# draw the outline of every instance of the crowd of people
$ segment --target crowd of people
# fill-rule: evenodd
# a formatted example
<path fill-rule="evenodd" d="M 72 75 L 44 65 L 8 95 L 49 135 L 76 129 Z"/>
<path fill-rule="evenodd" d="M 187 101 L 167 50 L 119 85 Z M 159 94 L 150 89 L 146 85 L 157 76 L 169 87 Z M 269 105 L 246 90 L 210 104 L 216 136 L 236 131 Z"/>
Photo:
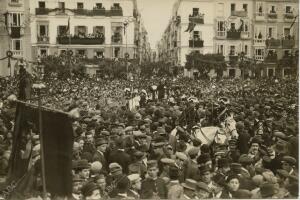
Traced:
<path fill-rule="evenodd" d="M 194 80 L 184 78 L 164 79 L 157 77 L 138 79 L 129 81 L 119 79 L 79 78 L 59 79 L 54 77 L 45 81 L 46 88 L 41 101 L 44 106 L 68 112 L 74 108 L 78 108 L 81 117 L 74 121 L 73 170 L 73 192 L 69 199 L 80 199 L 84 200 L 101 199 L 155 199 L 252 198 L 298 198 L 298 85 L 297 80 L 272 79 L 248 80 L 223 79 L 218 81 Z M 14 115 L 15 109 L 6 98 L 17 91 L 17 81 L 8 78 L 0 80 L 0 182 L 5 182 L 11 150 Z M 232 117 L 236 123 L 234 130 L 238 133 L 237 137 L 227 137 L 224 143 L 217 146 L 215 142 L 206 143 L 192 134 L 194 127 L 203 127 L 214 126 L 224 128 L 227 117 Z M 38 163 L 40 146 L 38 137 L 33 137 L 32 166 Z M 27 195 L 28 199 L 41 197 L 42 187 L 37 180 L 34 186 Z M 133 107 L 129 105 L 130 100 L 137 97 L 138 103 Z"/>

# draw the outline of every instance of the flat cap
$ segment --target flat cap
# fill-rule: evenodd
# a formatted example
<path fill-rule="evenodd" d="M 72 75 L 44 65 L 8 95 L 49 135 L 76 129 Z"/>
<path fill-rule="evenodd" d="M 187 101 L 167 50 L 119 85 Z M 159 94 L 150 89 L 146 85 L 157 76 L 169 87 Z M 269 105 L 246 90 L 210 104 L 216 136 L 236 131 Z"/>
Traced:
<path fill-rule="evenodd" d="M 176 154 L 175 154 L 177 158 L 181 159 L 179 160 L 184 160 L 184 161 L 188 159 L 188 158 L 184 153 L 180 152 L 176 152 Z"/>
<path fill-rule="evenodd" d="M 141 180 L 141 178 L 139 174 L 132 174 L 127 176 L 131 183 L 134 183 Z"/>
<path fill-rule="evenodd" d="M 296 159 L 291 156 L 285 156 L 282 158 L 282 162 L 286 162 L 290 164 L 291 165 L 296 165 L 297 162 Z"/>
<path fill-rule="evenodd" d="M 161 161 L 163 164 L 171 165 L 175 164 L 175 160 L 168 158 L 162 158 Z"/>

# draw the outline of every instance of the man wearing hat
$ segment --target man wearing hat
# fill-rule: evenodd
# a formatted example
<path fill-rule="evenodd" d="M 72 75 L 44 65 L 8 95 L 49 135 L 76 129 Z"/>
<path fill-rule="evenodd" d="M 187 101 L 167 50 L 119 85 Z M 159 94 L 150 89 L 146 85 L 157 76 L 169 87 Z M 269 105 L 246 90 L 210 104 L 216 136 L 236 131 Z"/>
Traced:
<path fill-rule="evenodd" d="M 134 198 L 135 199 L 139 199 L 140 197 L 139 193 L 141 189 L 141 180 L 142 180 L 139 174 L 132 174 L 128 176 L 128 178 L 130 181 L 130 188 L 128 192 L 128 196 L 130 196 Z"/>
<path fill-rule="evenodd" d="M 89 182 L 84 185 L 83 186 L 81 189 L 81 193 L 83 197 L 84 200 L 94 200 L 101 199 L 100 192 L 97 185 L 96 184 L 92 182 Z"/>
<path fill-rule="evenodd" d="M 212 175 L 211 168 L 207 165 L 203 165 L 199 167 L 200 174 L 201 178 L 200 176 L 201 181 L 205 183 L 211 191 L 212 191 L 213 195 L 214 196 L 221 191 L 221 189 L 212 179 Z"/>
<path fill-rule="evenodd" d="M 126 175 L 124 175 L 122 171 L 122 167 L 117 163 L 112 163 L 110 164 L 109 165 L 109 170 L 110 174 L 107 178 L 107 189 L 108 193 L 111 198 L 115 197 L 117 195 L 116 184 L 118 181 L 125 177 L 127 178 Z"/>
<path fill-rule="evenodd" d="M 97 161 L 101 162 L 102 165 L 105 170 L 107 170 L 107 161 L 105 155 L 108 143 L 104 138 L 100 138 L 95 141 L 96 151 L 93 156 L 93 161 Z"/>
<path fill-rule="evenodd" d="M 197 182 L 195 180 L 191 179 L 186 179 L 184 183 L 181 184 L 183 188 L 183 193 L 181 197 L 179 198 L 182 199 L 195 199 L 197 198 L 196 193 Z"/>
<path fill-rule="evenodd" d="M 74 169 L 75 169 L 75 174 L 78 174 L 80 178 L 84 180 L 85 181 L 87 181 L 89 179 L 90 175 L 90 165 L 87 160 L 79 160 L 76 165 Z"/>
<path fill-rule="evenodd" d="M 131 163 L 131 158 L 129 154 L 125 152 L 125 147 L 124 142 L 122 138 L 118 138 L 116 142 L 117 149 L 112 152 L 111 153 L 109 156 L 109 163 L 114 163 L 112 162 L 118 163 L 121 167 L 122 165 L 123 172 L 127 175 L 129 170 L 128 167 Z"/>
<path fill-rule="evenodd" d="M 164 180 L 166 184 L 170 181 L 169 174 L 169 170 L 170 166 L 175 166 L 175 161 L 173 159 L 167 158 L 162 158 L 160 161 L 162 165 L 162 171 L 159 177 L 163 179 Z"/>
<path fill-rule="evenodd" d="M 159 198 L 163 199 L 167 198 L 167 190 L 166 185 L 164 180 L 158 177 L 158 165 L 156 160 L 149 160 L 147 164 L 147 174 L 146 179 L 142 181 L 141 192 L 141 198 L 144 199 Z"/>
<path fill-rule="evenodd" d="M 76 174 L 73 178 L 72 193 L 71 200 L 80 200 L 80 198 L 81 188 L 84 180 L 82 179 L 77 175 Z"/>
<path fill-rule="evenodd" d="M 198 198 L 199 199 L 205 199 L 212 198 L 212 194 L 211 191 L 207 185 L 208 184 L 204 184 L 206 183 L 200 181 L 200 182 L 197 183 L 196 191 L 196 195 Z"/>
<path fill-rule="evenodd" d="M 200 175 L 198 167 L 197 159 L 199 151 L 199 148 L 194 147 L 188 151 L 188 155 L 189 157 L 187 161 L 187 164 L 185 170 L 185 179 L 193 179 L 197 181 L 201 180 L 200 179 Z"/>
<path fill-rule="evenodd" d="M 176 152 L 175 157 L 176 155 L 175 165 L 178 167 L 179 171 L 179 182 L 183 182 L 185 178 L 186 164 L 188 157 L 182 152 Z"/>
<path fill-rule="evenodd" d="M 181 184 L 180 184 L 178 180 L 179 176 L 179 171 L 177 167 L 175 166 L 170 166 L 169 170 L 169 174 L 170 180 L 167 186 L 168 190 L 168 199 L 178 199 L 182 196 L 183 192 L 183 188 Z"/>
<path fill-rule="evenodd" d="M 227 175 L 230 170 L 230 164 L 228 159 L 224 158 L 220 158 L 217 162 L 217 166 L 218 168 L 216 173 L 214 177 L 213 176 L 214 183 L 215 181 L 218 185 L 223 186 L 226 184 L 226 180 L 225 180 Z"/>
<path fill-rule="evenodd" d="M 106 178 L 104 174 L 102 173 L 99 174 L 94 178 L 95 182 L 98 186 L 100 191 L 101 196 L 103 199 L 107 199 L 109 198 L 108 194 L 106 190 Z"/>
<path fill-rule="evenodd" d="M 282 159 L 282 169 L 286 170 L 289 174 L 290 175 L 294 176 L 298 176 L 298 173 L 295 168 L 297 163 L 296 159 L 291 156 L 284 156 Z"/>

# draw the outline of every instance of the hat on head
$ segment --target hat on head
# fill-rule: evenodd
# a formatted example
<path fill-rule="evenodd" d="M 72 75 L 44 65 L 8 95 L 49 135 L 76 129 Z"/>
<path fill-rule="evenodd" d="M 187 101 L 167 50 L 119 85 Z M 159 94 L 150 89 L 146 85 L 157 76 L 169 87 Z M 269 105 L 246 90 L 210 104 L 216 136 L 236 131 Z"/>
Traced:
<path fill-rule="evenodd" d="M 158 164 L 156 160 L 149 160 L 147 163 L 147 168 L 149 169 L 154 167 L 158 167 Z"/>
<path fill-rule="evenodd" d="M 110 164 L 109 165 L 109 171 L 112 173 L 119 172 L 117 171 L 122 171 L 122 167 L 117 163 L 112 163 Z"/>
<path fill-rule="evenodd" d="M 84 197 L 91 196 L 93 192 L 94 191 L 98 189 L 98 187 L 95 183 L 91 182 L 87 182 L 81 189 L 81 192 Z"/>
<path fill-rule="evenodd" d="M 184 188 L 189 189 L 195 191 L 197 186 L 197 182 L 195 180 L 191 179 L 186 179 L 184 183 L 181 184 Z"/>
<path fill-rule="evenodd" d="M 200 167 L 198 168 L 200 172 L 201 175 L 205 173 L 206 172 L 211 172 L 211 168 L 207 165 L 200 165 L 202 166 L 198 166 Z"/>
<path fill-rule="evenodd" d="M 287 178 L 289 177 L 289 173 L 285 170 L 281 169 L 277 169 L 279 170 L 276 170 L 276 173 L 282 177 Z"/>
<path fill-rule="evenodd" d="M 235 198 L 242 199 L 251 199 L 252 195 L 252 193 L 248 190 L 244 189 L 240 189 L 236 191 L 235 194 Z"/>
<path fill-rule="evenodd" d="M 231 163 L 230 167 L 232 171 L 232 172 L 236 173 L 240 173 L 241 171 L 242 165 L 239 163 Z"/>
<path fill-rule="evenodd" d="M 263 172 L 262 175 L 266 181 L 273 184 L 277 183 L 277 179 L 273 172 L 268 170 L 268 171 Z"/>
<path fill-rule="evenodd" d="M 264 181 L 264 179 L 262 175 L 254 175 L 252 178 L 253 183 L 257 186 L 260 186 Z"/>
<path fill-rule="evenodd" d="M 227 183 L 231 181 L 232 179 L 236 179 L 240 180 L 240 177 L 236 174 L 230 174 L 230 175 L 226 177 L 226 181 Z"/>
<path fill-rule="evenodd" d="M 229 167 L 230 165 L 229 160 L 225 158 L 221 158 L 217 161 L 218 167 L 218 168 Z"/>
<path fill-rule="evenodd" d="M 286 153 L 287 149 L 286 148 L 286 143 L 282 140 L 280 140 L 276 142 L 274 150 L 278 153 L 281 153 L 282 154 Z"/>
<path fill-rule="evenodd" d="M 85 180 L 81 178 L 80 179 L 79 175 L 74 175 L 72 181 L 75 182 L 82 182 Z"/>
<path fill-rule="evenodd" d="M 132 174 L 127 176 L 131 183 L 132 184 L 136 182 L 141 180 L 141 178 L 139 174 Z"/>
<path fill-rule="evenodd" d="M 92 163 L 91 166 L 91 172 L 95 173 L 99 173 L 101 171 L 102 167 L 102 166 L 101 162 L 97 161 L 96 161 Z"/>
<path fill-rule="evenodd" d="M 205 154 L 201 154 L 197 159 L 197 163 L 200 164 L 204 164 L 209 161 L 211 160 L 210 155 L 207 153 L 203 153 Z"/>
<path fill-rule="evenodd" d="M 80 170 L 85 169 L 89 169 L 90 167 L 90 165 L 87 160 L 83 159 L 78 161 L 77 160 L 76 169 Z"/>
<path fill-rule="evenodd" d="M 260 188 L 261 197 L 264 198 L 272 197 L 276 192 L 275 187 L 275 185 L 271 183 L 265 183 L 261 185 Z"/>
<path fill-rule="evenodd" d="M 184 160 L 184 161 L 188 159 L 188 157 L 186 156 L 187 155 L 181 152 L 176 152 L 175 156 L 177 156 L 175 157 L 181 159 L 179 160 Z"/>
<path fill-rule="evenodd" d="M 282 158 L 282 162 L 285 162 L 290 164 L 291 165 L 296 165 L 297 162 L 296 159 L 291 156 L 285 156 Z"/>
<path fill-rule="evenodd" d="M 239 163 L 249 165 L 247 164 L 251 164 L 253 161 L 253 159 L 246 154 L 242 154 L 239 159 Z"/>
<path fill-rule="evenodd" d="M 175 160 L 167 158 L 163 158 L 159 161 L 161 161 L 161 163 L 168 165 L 174 165 L 175 164 Z"/>
<path fill-rule="evenodd" d="M 95 146 L 100 146 L 104 144 L 108 144 L 108 141 L 103 138 L 100 138 L 95 141 Z"/>
<path fill-rule="evenodd" d="M 194 148 L 196 147 L 192 148 L 188 151 L 188 155 L 191 157 L 199 155 L 198 154 L 200 149 L 198 148 Z"/>

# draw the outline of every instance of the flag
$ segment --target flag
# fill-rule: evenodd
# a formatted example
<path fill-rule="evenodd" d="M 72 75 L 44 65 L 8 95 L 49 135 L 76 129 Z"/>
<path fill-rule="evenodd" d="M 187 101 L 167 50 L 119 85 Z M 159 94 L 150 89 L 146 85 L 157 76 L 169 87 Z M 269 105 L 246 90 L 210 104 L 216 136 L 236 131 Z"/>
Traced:
<path fill-rule="evenodd" d="M 66 34 L 70 34 L 70 16 L 68 19 L 68 23 L 67 28 L 65 32 Z"/>
<path fill-rule="evenodd" d="M 72 159 L 73 135 L 72 123 L 67 114 L 42 110 L 42 135 L 40 138 L 43 142 L 45 169 L 46 189 L 51 195 L 64 197 L 70 195 L 72 191 Z M 11 185 L 11 183 L 17 183 L 16 187 L 11 193 L 10 199 L 25 199 L 26 194 L 30 194 L 33 190 L 34 182 L 37 173 L 41 173 L 41 167 L 40 162 L 28 169 L 30 157 L 31 154 L 26 151 L 28 146 L 29 141 L 27 136 L 31 133 L 30 127 L 39 127 L 38 109 L 19 103 L 18 102 L 15 123 L 15 128 L 13 136 L 13 147 L 9 165 L 9 169 L 7 185 Z"/>
<path fill-rule="evenodd" d="M 296 21 L 299 16 L 298 14 L 297 17 L 296 15 L 290 27 L 290 29 L 293 27 Z"/>
<path fill-rule="evenodd" d="M 194 29 L 196 25 L 196 23 L 190 22 L 188 26 L 187 30 L 184 31 L 186 32 L 192 32 Z"/>

